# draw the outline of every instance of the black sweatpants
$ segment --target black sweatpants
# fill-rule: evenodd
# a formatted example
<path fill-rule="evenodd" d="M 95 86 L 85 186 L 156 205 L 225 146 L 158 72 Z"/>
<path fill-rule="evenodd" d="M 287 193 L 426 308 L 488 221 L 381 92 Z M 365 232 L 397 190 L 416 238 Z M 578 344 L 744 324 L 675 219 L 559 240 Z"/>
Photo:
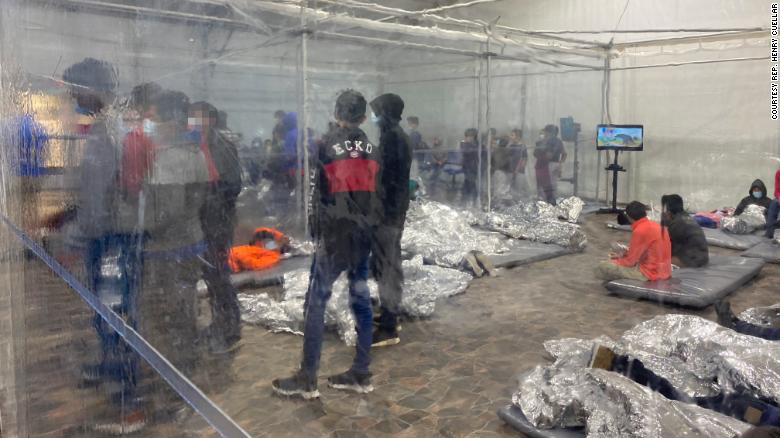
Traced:
<path fill-rule="evenodd" d="M 228 255 L 232 242 L 236 219 L 235 197 L 225 193 L 219 186 L 213 186 L 201 213 L 201 223 L 207 247 L 204 257 L 206 262 L 202 274 L 207 286 L 212 314 L 212 328 L 228 339 L 240 336 L 240 308 L 237 296 L 237 291 L 230 281 L 230 271 L 227 263 Z"/>
<path fill-rule="evenodd" d="M 375 231 L 372 246 L 371 264 L 374 276 L 377 281 L 381 304 L 381 311 L 379 319 L 379 326 L 384 329 L 395 330 L 397 326 L 397 317 L 400 312 L 400 308 L 403 291 L 403 274 L 401 258 L 401 240 L 403 232 L 403 226 L 381 225 Z"/>

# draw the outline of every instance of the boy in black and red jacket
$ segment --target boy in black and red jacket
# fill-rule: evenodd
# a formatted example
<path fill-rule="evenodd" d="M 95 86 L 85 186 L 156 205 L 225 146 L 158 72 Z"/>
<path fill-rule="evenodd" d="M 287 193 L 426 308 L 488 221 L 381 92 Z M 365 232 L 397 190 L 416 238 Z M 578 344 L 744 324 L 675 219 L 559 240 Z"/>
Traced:
<path fill-rule="evenodd" d="M 327 378 L 331 387 L 365 393 L 373 390 L 369 369 L 373 327 L 371 303 L 367 280 L 373 230 L 383 219 L 382 205 L 378 192 L 381 179 L 382 155 L 379 147 L 369 142 L 366 135 L 359 127 L 365 120 L 367 102 L 361 94 L 353 90 L 347 90 L 338 97 L 335 109 L 337 124 L 324 138 L 319 149 L 315 172 L 315 185 L 312 196 L 312 215 L 310 219 L 313 238 L 317 245 L 311 270 L 310 281 L 304 306 L 305 319 L 303 357 L 300 370 L 290 378 L 273 380 L 272 386 L 275 392 L 284 395 L 295 395 L 308 399 L 320 397 L 317 387 L 317 373 L 322 347 L 325 309 L 331 294 L 332 285 L 342 272 L 348 272 L 350 303 L 356 320 L 357 338 L 356 354 L 351 368 L 344 373 Z"/>

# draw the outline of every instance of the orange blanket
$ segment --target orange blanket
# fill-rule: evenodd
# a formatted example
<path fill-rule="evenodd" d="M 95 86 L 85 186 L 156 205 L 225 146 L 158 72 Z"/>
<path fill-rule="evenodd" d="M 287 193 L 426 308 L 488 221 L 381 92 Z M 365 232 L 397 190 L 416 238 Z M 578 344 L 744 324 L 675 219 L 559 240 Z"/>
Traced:
<path fill-rule="evenodd" d="M 267 269 L 277 265 L 281 257 L 282 253 L 286 252 L 289 245 L 289 238 L 279 231 L 271 228 L 257 228 L 249 245 L 235 246 L 231 248 L 228 258 L 228 263 L 232 272 L 237 273 L 243 271 L 255 271 Z M 268 240 L 273 240 L 275 244 L 275 248 L 266 248 L 263 242 Z"/>

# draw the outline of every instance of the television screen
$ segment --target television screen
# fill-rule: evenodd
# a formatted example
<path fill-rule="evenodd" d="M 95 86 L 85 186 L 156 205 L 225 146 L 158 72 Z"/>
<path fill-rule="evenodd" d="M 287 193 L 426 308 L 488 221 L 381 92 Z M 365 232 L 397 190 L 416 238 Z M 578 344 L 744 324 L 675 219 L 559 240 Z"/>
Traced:
<path fill-rule="evenodd" d="M 643 125 L 598 125 L 597 134 L 597 150 L 604 150 L 641 151 L 643 148 Z"/>

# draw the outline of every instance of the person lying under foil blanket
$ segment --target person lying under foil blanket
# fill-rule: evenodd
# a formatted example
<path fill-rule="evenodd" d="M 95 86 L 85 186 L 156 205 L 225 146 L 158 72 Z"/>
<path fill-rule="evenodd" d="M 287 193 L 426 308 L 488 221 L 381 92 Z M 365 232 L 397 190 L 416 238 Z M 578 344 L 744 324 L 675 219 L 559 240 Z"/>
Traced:
<path fill-rule="evenodd" d="M 780 344 L 741 334 L 699 317 L 684 315 L 664 315 L 640 324 L 628 331 L 616 342 L 604 337 L 592 341 L 565 339 L 545 342 L 545 348 L 556 359 L 555 366 L 561 369 L 587 370 L 576 373 L 599 373 L 599 369 L 611 371 L 651 390 L 666 400 L 686 403 L 730 416 L 754 425 L 780 425 L 780 410 L 778 404 L 780 381 Z M 527 415 L 538 417 L 538 426 L 553 420 L 539 416 L 543 410 L 534 398 L 532 383 L 527 379 L 514 399 Z"/>

